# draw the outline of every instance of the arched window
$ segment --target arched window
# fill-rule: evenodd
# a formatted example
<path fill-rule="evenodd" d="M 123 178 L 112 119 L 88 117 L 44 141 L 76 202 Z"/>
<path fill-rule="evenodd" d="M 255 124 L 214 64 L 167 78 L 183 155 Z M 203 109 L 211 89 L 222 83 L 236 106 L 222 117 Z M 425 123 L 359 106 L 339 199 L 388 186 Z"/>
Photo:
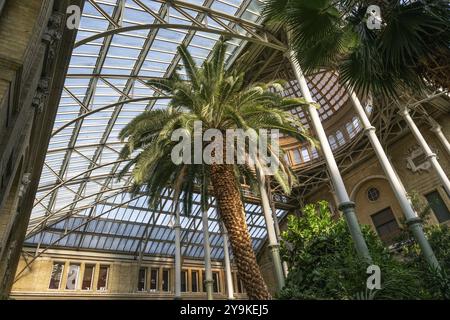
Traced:
<path fill-rule="evenodd" d="M 336 139 L 334 135 L 330 135 L 328 138 L 328 140 L 333 151 L 334 150 L 338 147 L 338 145 Z"/>
<path fill-rule="evenodd" d="M 355 133 L 360 131 L 361 129 L 361 127 L 359 119 L 356 116 L 352 118 L 352 123 L 355 130 Z"/>
<path fill-rule="evenodd" d="M 310 161 L 311 157 L 310 156 L 309 151 L 307 147 L 303 147 L 301 150 L 302 157 L 304 162 L 306 162 Z"/>
<path fill-rule="evenodd" d="M 336 133 L 337 142 L 339 146 L 341 146 L 345 144 L 345 139 L 343 133 L 339 130 L 337 130 Z"/>
<path fill-rule="evenodd" d="M 302 163 L 302 159 L 301 157 L 300 150 L 298 149 L 294 149 L 292 152 L 294 165 L 297 165 Z"/>
<path fill-rule="evenodd" d="M 311 149 L 311 154 L 313 159 L 317 159 L 319 156 L 317 149 L 315 146 L 312 146 Z"/>

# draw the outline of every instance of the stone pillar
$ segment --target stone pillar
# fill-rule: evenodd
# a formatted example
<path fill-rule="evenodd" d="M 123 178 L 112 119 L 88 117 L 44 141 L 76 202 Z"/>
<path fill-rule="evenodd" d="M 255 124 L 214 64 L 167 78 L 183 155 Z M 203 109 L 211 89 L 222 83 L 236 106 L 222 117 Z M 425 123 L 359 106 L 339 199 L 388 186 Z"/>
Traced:
<path fill-rule="evenodd" d="M 434 124 L 431 130 L 437 137 L 440 141 L 444 147 L 448 155 L 450 155 L 450 144 L 447 138 L 442 131 L 442 130 L 441 126 L 437 123 L 434 123 Z"/>
<path fill-rule="evenodd" d="M 205 284 L 207 296 L 207 300 L 213 300 L 213 284 L 211 264 L 210 249 L 209 233 L 208 214 L 208 210 L 203 210 L 202 213 L 203 235 L 204 235 L 204 252 L 205 274 L 205 279 L 203 279 Z"/>
<path fill-rule="evenodd" d="M 278 239 L 275 231 L 274 220 L 272 214 L 272 210 L 270 206 L 268 195 L 267 195 L 265 178 L 261 167 L 257 165 L 256 167 L 257 177 L 259 181 L 259 186 L 263 212 L 266 224 L 267 231 L 269 243 L 269 248 L 271 252 L 272 258 L 277 284 L 278 291 L 284 287 L 285 283 L 283 268 L 280 255 Z"/>
<path fill-rule="evenodd" d="M 223 243 L 224 257 L 225 273 L 226 281 L 227 297 L 229 300 L 233 300 L 234 298 L 233 278 L 231 270 L 231 266 L 228 241 L 228 235 L 227 231 L 225 227 L 222 222 L 222 231 Z"/>
<path fill-rule="evenodd" d="M 436 155 L 431 149 L 409 113 L 409 109 L 405 107 L 405 108 L 401 109 L 400 113 L 403 117 L 407 123 L 411 131 L 422 148 L 427 158 L 430 162 L 433 167 L 445 190 L 450 196 L 450 181 L 443 169 L 439 163 Z"/>
<path fill-rule="evenodd" d="M 375 132 L 375 127 L 372 126 L 368 117 L 355 92 L 351 91 L 350 96 L 353 106 L 361 121 L 364 131 L 370 142 L 396 198 L 399 203 L 408 225 L 410 229 L 420 246 L 423 254 L 429 264 L 434 267 L 439 268 L 438 262 L 430 245 L 429 244 L 422 227 L 422 223 L 417 214 L 413 209 L 412 204 L 408 198 L 403 186 L 387 156 Z"/>
<path fill-rule="evenodd" d="M 314 102 L 307 84 L 306 79 L 296 58 L 294 52 L 290 52 L 288 57 L 292 64 L 294 72 L 304 98 L 309 103 L 308 110 L 311 120 L 312 126 L 319 140 L 320 144 L 331 180 L 339 202 L 338 209 L 342 211 L 352 237 L 359 256 L 369 263 L 370 263 L 371 259 L 367 245 L 363 236 L 354 210 L 355 206 L 353 202 L 351 202 L 347 192 L 341 175 L 334 157 L 321 121 L 320 117 L 316 108 L 313 104 Z"/>
<path fill-rule="evenodd" d="M 176 300 L 181 299 L 181 231 L 180 216 L 177 208 L 177 212 L 176 214 L 174 227 L 175 237 L 175 270 L 174 268 L 175 276 L 175 298 Z"/>

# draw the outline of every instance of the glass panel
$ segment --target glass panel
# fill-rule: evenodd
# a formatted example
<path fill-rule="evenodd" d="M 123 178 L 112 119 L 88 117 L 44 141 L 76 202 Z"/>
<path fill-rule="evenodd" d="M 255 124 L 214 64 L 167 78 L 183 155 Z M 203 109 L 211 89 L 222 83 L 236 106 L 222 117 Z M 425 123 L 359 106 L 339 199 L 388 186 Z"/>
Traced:
<path fill-rule="evenodd" d="M 93 286 L 93 282 L 95 267 L 95 265 L 86 265 L 85 267 L 82 284 L 82 290 L 91 290 Z"/>
<path fill-rule="evenodd" d="M 198 271 L 191 271 L 191 278 L 192 286 L 191 291 L 194 292 L 198 292 L 199 284 L 198 286 L 199 279 L 199 275 Z"/>
<path fill-rule="evenodd" d="M 220 290 L 220 277 L 219 272 L 214 272 L 212 273 L 213 279 L 213 292 L 218 293 Z"/>
<path fill-rule="evenodd" d="M 373 222 L 378 234 L 383 242 L 387 243 L 391 243 L 400 232 L 401 231 L 395 218 L 392 212 L 391 208 L 387 208 L 371 216 Z"/>
<path fill-rule="evenodd" d="M 150 287 L 150 291 L 154 292 L 157 291 L 158 291 L 158 286 L 159 270 L 157 269 L 153 269 L 152 267 L 151 272 Z"/>
<path fill-rule="evenodd" d="M 244 293 L 244 289 L 243 284 L 238 275 L 236 274 L 237 289 L 238 293 Z"/>
<path fill-rule="evenodd" d="M 98 290 L 102 291 L 107 290 L 108 279 L 109 271 L 109 266 L 103 266 L 101 264 L 99 271 L 99 276 L 97 286 L 97 290 Z"/>
<path fill-rule="evenodd" d="M 202 288 L 203 292 L 206 292 L 206 284 L 205 282 L 206 278 L 205 271 L 202 271 Z"/>
<path fill-rule="evenodd" d="M 59 289 L 64 269 L 64 264 L 62 263 L 57 262 L 53 264 L 50 282 L 49 287 L 49 289 Z"/>
<path fill-rule="evenodd" d="M 162 281 L 162 290 L 166 292 L 169 292 L 170 284 L 170 275 L 169 270 L 165 269 L 163 270 Z"/>
<path fill-rule="evenodd" d="M 293 159 L 294 164 L 300 164 L 302 163 L 301 154 L 300 156 L 300 151 L 297 149 L 295 149 L 292 151 Z"/>
<path fill-rule="evenodd" d="M 138 276 L 138 291 L 145 291 L 146 289 L 146 281 L 147 269 L 145 268 L 140 268 Z"/>
<path fill-rule="evenodd" d="M 66 289 L 69 290 L 73 290 L 77 289 L 78 279 L 80 269 L 80 265 L 76 264 L 70 264 L 68 271 L 66 286 Z"/>
<path fill-rule="evenodd" d="M 310 160 L 310 155 L 308 149 L 304 147 L 301 152 L 302 154 L 303 160 L 306 162 Z"/>
<path fill-rule="evenodd" d="M 186 292 L 187 290 L 187 271 L 181 271 L 181 292 Z"/>
<path fill-rule="evenodd" d="M 440 224 L 441 223 L 450 220 L 450 214 L 449 210 L 440 195 L 438 191 L 436 190 L 426 195 L 427 200 L 436 217 Z"/>

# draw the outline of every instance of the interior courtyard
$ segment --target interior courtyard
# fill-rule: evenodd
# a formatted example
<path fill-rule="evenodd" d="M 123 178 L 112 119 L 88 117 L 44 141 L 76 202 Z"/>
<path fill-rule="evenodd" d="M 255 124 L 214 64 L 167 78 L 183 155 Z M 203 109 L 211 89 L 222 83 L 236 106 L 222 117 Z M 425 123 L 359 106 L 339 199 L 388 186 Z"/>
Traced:
<path fill-rule="evenodd" d="M 438 228 L 443 235 L 450 224 L 450 55 L 444 45 L 444 58 L 435 60 L 440 66 L 424 74 L 443 72 L 437 77 L 442 83 L 424 80 L 424 90 L 402 87 L 398 95 L 381 98 L 381 93 L 348 85 L 351 78 L 337 68 L 302 69 L 304 63 L 295 48 L 301 41 L 293 40 L 301 31 L 291 30 L 279 21 L 268 23 L 266 0 L 0 0 L 0 299 L 138 299 L 191 300 L 299 299 L 311 297 L 297 286 L 294 274 L 307 261 L 293 238 L 305 219 L 308 205 L 323 204 L 331 219 L 326 226 L 343 221 L 353 258 L 366 265 L 379 265 L 377 249 L 393 256 L 417 252 L 417 265 L 443 270 L 450 266 L 450 257 L 441 255 L 449 238 L 438 243 L 431 230 Z M 200 103 L 199 118 L 205 127 L 210 118 L 229 117 L 219 123 L 230 127 L 281 129 L 277 162 L 280 167 L 274 176 L 264 175 L 258 166 L 211 164 L 180 165 L 170 163 L 170 150 L 154 162 L 160 151 L 152 151 L 154 140 L 162 136 L 174 113 L 194 113 Z M 220 78 L 224 87 L 242 85 L 243 90 L 255 84 L 256 88 L 223 99 L 221 110 L 218 94 L 186 94 L 192 106 L 182 100 L 183 90 L 207 91 L 211 83 Z M 255 106 L 242 102 L 242 109 L 249 113 L 232 111 L 234 101 L 260 94 Z M 208 71 L 222 61 L 223 80 L 220 72 L 208 78 Z M 167 114 L 166 120 L 154 120 L 149 116 Z M 284 109 L 268 114 L 279 101 Z M 317 295 L 318 299 L 339 299 L 338 296 Z M 179 120 L 179 127 L 192 120 Z M 146 122 L 136 122 L 147 114 Z M 306 250 L 306 240 L 298 246 Z"/>

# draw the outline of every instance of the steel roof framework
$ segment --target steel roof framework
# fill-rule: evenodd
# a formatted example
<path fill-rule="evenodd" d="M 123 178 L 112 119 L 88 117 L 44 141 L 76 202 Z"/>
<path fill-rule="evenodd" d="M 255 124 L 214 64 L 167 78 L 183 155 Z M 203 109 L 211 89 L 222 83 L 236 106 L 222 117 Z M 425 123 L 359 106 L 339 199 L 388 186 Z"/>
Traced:
<path fill-rule="evenodd" d="M 181 64 L 175 47 L 185 43 L 199 65 L 205 60 L 220 35 L 232 36 L 227 54 L 228 63 L 231 64 L 246 42 L 253 42 L 284 51 L 285 46 L 260 26 L 259 0 L 195 0 L 190 2 L 153 0 L 88 0 L 85 6 L 44 166 L 28 230 L 26 243 L 37 245 L 40 250 L 58 246 L 107 251 L 128 252 L 169 256 L 173 254 L 173 236 L 169 221 L 172 202 L 169 193 L 158 210 L 151 211 L 146 208 L 147 199 L 143 194 L 132 200 L 126 191 L 130 181 L 129 175 L 117 182 L 116 175 L 127 162 L 117 159 L 122 145 L 116 136 L 122 127 L 142 111 L 166 106 L 169 98 L 159 91 L 146 85 L 145 81 L 150 78 L 169 76 Z M 200 211 L 197 204 L 192 217 L 182 217 L 184 256 L 199 259 L 203 254 Z M 261 247 L 266 235 L 264 220 L 260 205 L 245 203 L 247 221 L 255 249 Z M 209 212 L 212 255 L 213 259 L 220 259 L 223 254 L 217 215 L 213 205 Z M 279 208 L 276 213 L 281 218 L 287 211 Z"/>
<path fill-rule="evenodd" d="M 146 85 L 146 79 L 170 76 L 181 62 L 175 48 L 180 44 L 185 44 L 199 64 L 208 59 L 209 53 L 220 35 L 232 36 L 227 63 L 232 64 L 247 42 L 284 53 L 286 46 L 262 27 L 259 7 L 261 0 L 193 0 L 189 2 L 170 0 L 87 0 L 83 15 L 42 174 L 28 230 L 27 243 L 38 246 L 40 253 L 54 246 L 131 253 L 136 256 L 149 255 L 172 256 L 174 251 L 171 217 L 172 200 L 168 190 L 159 207 L 152 211 L 147 208 L 147 197 L 143 194 L 133 198 L 126 192 L 130 182 L 129 175 L 117 182 L 117 174 L 126 162 L 118 159 L 119 152 L 123 144 L 117 138 L 118 132 L 133 118 L 144 110 L 166 107 L 169 99 L 164 93 Z M 320 113 L 322 120 L 326 120 L 346 103 L 348 96 L 337 83 L 337 75 L 322 71 L 310 76 L 308 83 L 316 101 L 321 105 Z M 183 257 L 203 258 L 201 214 L 197 203 L 191 217 L 182 216 L 182 239 Z M 329 181 L 322 157 L 318 154 L 298 170 L 301 186 L 296 197 L 300 199 Z M 371 117 L 384 145 L 405 132 L 394 107 L 381 105 Z M 343 173 L 369 154 L 370 144 L 358 133 L 334 152 Z M 252 201 L 252 194 L 245 194 L 249 201 L 245 206 L 247 221 L 255 249 L 259 250 L 266 238 L 265 224 L 260 205 Z M 221 259 L 223 255 L 219 223 L 216 211 L 213 205 L 208 212 L 211 237 L 212 259 Z M 271 73 L 277 78 L 291 79 L 289 64 L 284 64 L 281 69 Z M 299 95 L 295 81 L 290 81 L 286 89 L 286 95 Z M 294 111 L 308 128 L 308 117 L 302 110 Z M 287 213 L 286 209 L 278 209 L 277 214 L 280 219 Z M 280 202 L 287 200 L 275 194 Z"/>

